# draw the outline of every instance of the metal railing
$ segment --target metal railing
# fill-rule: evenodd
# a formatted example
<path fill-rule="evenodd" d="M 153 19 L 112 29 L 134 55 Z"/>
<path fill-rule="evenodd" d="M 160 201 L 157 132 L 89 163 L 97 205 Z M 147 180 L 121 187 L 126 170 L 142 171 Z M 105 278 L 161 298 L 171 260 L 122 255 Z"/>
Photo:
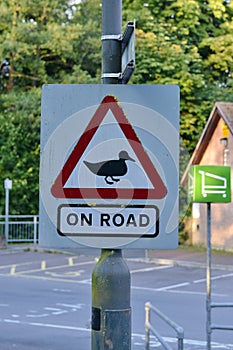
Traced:
<path fill-rule="evenodd" d="M 212 330 L 233 330 L 233 325 L 225 325 L 215 324 L 214 323 L 210 324 L 211 331 Z M 211 308 L 226 308 L 233 307 L 233 303 L 231 302 L 226 302 L 224 303 L 211 303 Z"/>
<path fill-rule="evenodd" d="M 152 325 L 151 322 L 151 311 L 152 311 L 158 316 L 166 323 L 176 332 L 178 341 L 178 350 L 183 350 L 184 333 L 184 329 L 180 326 L 175 323 L 149 302 L 148 301 L 145 305 L 146 318 L 145 323 L 145 327 L 146 335 L 145 339 L 146 343 L 146 350 L 150 350 L 150 332 L 154 333 L 153 334 L 161 344 L 165 350 L 172 350 L 172 348 L 167 344 L 163 338 L 156 330 Z"/>
<path fill-rule="evenodd" d="M 0 236 L 5 236 L 5 226 L 7 223 L 8 227 L 8 235 L 6 245 L 7 243 L 22 242 L 33 242 L 35 245 L 38 241 L 38 236 L 39 216 L 37 215 L 10 215 L 9 214 L 7 222 L 5 216 L 0 215 Z"/>

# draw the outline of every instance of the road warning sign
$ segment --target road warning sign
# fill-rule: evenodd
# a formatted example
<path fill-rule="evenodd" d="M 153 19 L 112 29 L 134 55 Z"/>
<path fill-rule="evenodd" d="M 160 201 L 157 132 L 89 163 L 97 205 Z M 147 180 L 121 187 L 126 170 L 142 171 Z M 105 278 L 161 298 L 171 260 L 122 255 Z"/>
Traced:
<path fill-rule="evenodd" d="M 66 247 L 85 246 L 110 249 L 114 248 L 173 249 L 177 247 L 178 237 L 179 130 L 179 90 L 177 86 L 150 85 L 100 85 L 45 85 L 42 90 L 41 147 L 40 182 L 40 244 L 45 247 Z"/>
<path fill-rule="evenodd" d="M 160 199 L 166 196 L 167 190 L 161 178 L 144 149 L 141 142 L 120 106 L 120 104 L 114 96 L 109 95 L 103 98 L 103 99 L 85 130 L 77 142 L 70 155 L 56 179 L 52 187 L 51 191 L 54 197 L 61 198 L 98 198 L 113 199 L 117 198 L 126 199 Z M 93 188 L 88 187 L 80 188 L 79 186 L 71 187 L 66 187 L 66 184 L 76 166 L 82 161 L 82 157 L 87 148 L 110 110 L 116 122 L 137 157 L 137 159 L 148 177 L 152 185 L 152 188 L 134 188 L 130 188 L 112 187 L 111 185 L 120 181 L 121 177 L 127 173 L 128 162 L 136 162 L 128 153 L 128 152 L 119 148 L 118 159 L 105 159 L 105 149 L 101 154 L 102 159 L 91 163 L 87 160 L 83 160 L 86 167 L 82 173 L 85 178 L 87 169 L 97 176 L 102 176 L 105 181 L 102 181 L 101 187 Z M 114 133 L 110 139 L 115 139 Z"/>

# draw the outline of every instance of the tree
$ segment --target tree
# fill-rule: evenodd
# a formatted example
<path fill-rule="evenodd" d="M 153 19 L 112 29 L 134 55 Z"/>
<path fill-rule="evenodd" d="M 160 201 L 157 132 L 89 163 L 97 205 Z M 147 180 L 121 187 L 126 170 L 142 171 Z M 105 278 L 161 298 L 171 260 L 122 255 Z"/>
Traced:
<path fill-rule="evenodd" d="M 231 91 L 232 85 L 232 22 L 233 8 L 232 1 L 212 0 L 204 2 L 200 0 L 185 0 L 167 1 L 151 0 L 146 1 L 138 0 L 127 0 L 124 4 L 127 17 L 140 18 L 137 22 L 136 70 L 132 79 L 133 83 L 178 84 L 181 92 L 181 125 L 180 129 L 181 135 L 189 151 L 193 151 L 214 103 L 219 99 L 229 101 L 232 97 Z"/>
<path fill-rule="evenodd" d="M 99 19 L 101 19 L 101 10 L 96 6 L 95 15 L 88 17 L 90 3 L 71 5 L 65 0 L 44 0 L 37 2 L 30 0 L 23 0 L 19 3 L 13 0 L 9 0 L 0 4 L 0 10 L 3 15 L 0 26 L 1 43 L 0 48 L 0 57 L 10 57 L 11 69 L 9 81 L 0 81 L 2 88 L 0 98 L 0 131 L 1 135 L 0 144 L 0 172 L 2 181 L 9 176 L 13 181 L 13 188 L 11 192 L 11 213 L 18 214 L 28 213 L 34 214 L 38 213 L 39 165 L 40 121 L 40 105 L 41 85 L 47 83 L 93 83 L 100 82 L 100 78 L 96 75 L 100 72 L 101 52 L 101 42 L 97 43 L 97 38 L 101 30 L 99 26 Z M 0 213 L 4 213 L 4 189 L 0 187 Z M 92 7 L 98 2 L 92 1 Z"/>
<path fill-rule="evenodd" d="M 9 57 L 12 65 L 12 77 L 16 88 L 26 88 L 37 87 L 47 83 L 62 83 L 65 76 L 72 76 L 74 66 L 78 66 L 96 81 L 96 75 L 97 65 L 100 66 L 101 56 L 100 47 L 101 43 L 97 43 L 100 31 L 97 26 L 99 16 L 87 18 L 83 16 L 83 11 L 84 4 L 70 6 L 68 0 L 45 0 L 38 2 L 30 0 L 22 0 L 19 6 L 17 2 L 8 0 L 0 5 L 0 10 L 4 13 L 8 13 L 5 25 L 2 30 L 1 35 L 3 44 L 0 49 L 0 55 L 3 57 Z M 86 19 L 85 26 L 82 22 Z"/>
<path fill-rule="evenodd" d="M 7 177 L 12 178 L 14 187 L 11 194 L 14 213 L 37 213 L 38 209 L 39 136 L 41 85 L 49 83 L 101 83 L 101 8 L 99 0 L 83 0 L 79 2 L 64 0 L 43 0 L 39 1 L 27 0 L 7 0 L 0 3 L 1 18 L 0 27 L 0 59 L 10 59 L 10 76 L 8 80 L 0 80 L 0 128 L 1 132 L 0 149 L 0 172 L 2 181 Z M 192 152 L 213 106 L 216 100 L 232 101 L 232 92 L 233 82 L 232 78 L 233 52 L 232 42 L 233 16 L 233 0 L 146 0 L 124 0 L 122 4 L 123 8 L 123 30 L 127 22 L 136 19 L 136 69 L 130 83 L 145 84 L 178 84 L 181 92 L 181 115 L 180 132 L 184 143 L 190 152 Z M 0 196 L 0 212 L 3 212 L 4 196 Z"/>
<path fill-rule="evenodd" d="M 39 169 L 39 158 L 40 150 L 39 146 L 40 132 L 40 120 L 38 116 L 40 113 L 40 89 L 35 88 L 26 92 L 5 94 L 0 95 L 0 102 L 3 111 L 0 112 L 0 132 L 1 136 L 0 141 L 0 176 L 2 183 L 6 177 L 10 178 L 13 182 L 13 187 L 11 193 L 10 204 L 11 214 L 38 214 L 38 208 Z M 4 188 L 0 185 L 0 212 L 4 212 Z"/>

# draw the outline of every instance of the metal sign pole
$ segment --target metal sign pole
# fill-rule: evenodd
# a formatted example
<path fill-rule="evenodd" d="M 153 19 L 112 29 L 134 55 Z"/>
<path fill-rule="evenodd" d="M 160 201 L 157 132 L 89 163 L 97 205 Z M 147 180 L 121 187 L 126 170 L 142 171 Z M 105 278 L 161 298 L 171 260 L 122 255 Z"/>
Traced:
<path fill-rule="evenodd" d="M 7 178 L 4 182 L 5 194 L 5 242 L 6 248 L 8 247 L 8 243 L 9 229 L 9 190 L 12 189 L 12 180 L 11 180 Z"/>
<path fill-rule="evenodd" d="M 9 229 L 9 188 L 6 188 L 5 191 L 5 244 L 6 248 L 8 247 L 8 243 Z"/>
<path fill-rule="evenodd" d="M 207 257 L 206 278 L 206 305 L 207 317 L 206 324 L 207 344 L 207 350 L 211 350 L 211 331 L 212 333 L 211 324 L 211 203 L 208 202 L 207 205 L 207 253 Z"/>
<path fill-rule="evenodd" d="M 92 279 L 92 350 L 107 350 L 111 349 L 118 350 L 131 350 L 131 320 L 130 297 L 130 275 L 128 267 L 122 257 L 122 250 L 106 250 L 108 249 L 102 251 L 101 258 L 93 270 Z"/>
<path fill-rule="evenodd" d="M 102 38 L 101 36 L 102 43 L 102 78 L 103 84 L 119 84 L 121 77 L 121 56 L 122 36 L 121 32 L 122 28 L 122 5 L 121 0 L 102 0 Z"/>
<path fill-rule="evenodd" d="M 130 296 L 130 273 L 128 267 L 122 257 L 122 251 L 115 249 L 102 249 L 101 257 L 93 271 L 92 276 L 92 350 L 105 350 L 109 349 L 122 350 L 131 350 L 131 319 Z M 121 0 L 102 0 L 102 74 L 103 84 L 119 84 L 121 79 L 121 51 L 122 39 L 121 30 L 122 24 L 121 15 L 122 5 Z"/>
<path fill-rule="evenodd" d="M 211 301 L 211 230 L 211 203 L 227 203 L 231 202 L 231 167 L 226 165 L 222 166 L 212 165 L 194 165 L 190 167 L 189 178 L 189 200 L 193 203 L 207 203 L 207 230 L 206 237 L 207 235 L 206 262 L 206 326 L 207 346 L 207 350 L 211 350 L 211 336 L 212 330 L 216 327 L 211 322 L 211 310 L 214 305 Z"/>

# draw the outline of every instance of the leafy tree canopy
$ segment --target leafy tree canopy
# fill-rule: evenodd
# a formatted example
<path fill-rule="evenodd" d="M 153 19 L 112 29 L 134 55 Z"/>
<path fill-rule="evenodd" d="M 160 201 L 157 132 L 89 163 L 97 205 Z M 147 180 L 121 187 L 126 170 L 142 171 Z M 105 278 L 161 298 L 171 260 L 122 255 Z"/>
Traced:
<path fill-rule="evenodd" d="M 41 85 L 49 83 L 88 83 L 93 84 L 101 82 L 101 5 L 99 0 L 70 1 L 66 0 L 43 0 L 39 1 L 25 0 L 18 2 L 14 0 L 7 0 L 0 3 L 1 20 L 0 25 L 0 60 L 8 58 L 10 62 L 10 79 L 0 75 L 0 128 L 1 132 L 0 145 L 0 175 L 2 183 L 7 176 L 13 180 L 13 188 L 11 192 L 11 213 L 38 213 L 39 146 L 40 120 L 40 103 Z M 179 84 L 181 92 L 181 117 L 180 134 L 190 153 L 194 148 L 215 100 L 231 101 L 233 84 L 232 76 L 233 64 L 233 45 L 232 41 L 233 21 L 233 0 L 122 0 L 123 31 L 127 22 L 136 19 L 136 69 L 130 83 L 141 84 Z M 0 190 L 0 213 L 4 213 L 4 186 Z"/>

